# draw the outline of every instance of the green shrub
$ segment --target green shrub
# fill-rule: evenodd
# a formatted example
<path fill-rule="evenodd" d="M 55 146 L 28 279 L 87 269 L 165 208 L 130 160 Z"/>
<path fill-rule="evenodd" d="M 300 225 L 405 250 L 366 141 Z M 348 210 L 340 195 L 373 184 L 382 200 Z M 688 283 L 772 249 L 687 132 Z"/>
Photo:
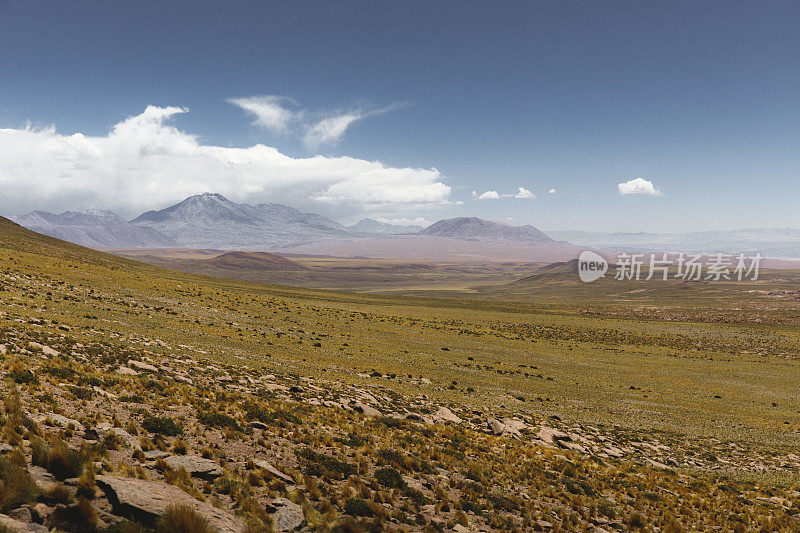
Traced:
<path fill-rule="evenodd" d="M 348 463 L 327 455 L 318 453 L 308 448 L 306 448 L 297 453 L 298 457 L 306 462 L 307 466 L 306 474 L 314 476 L 326 476 L 330 478 L 340 480 L 356 474 L 357 470 L 355 466 Z"/>
<path fill-rule="evenodd" d="M 243 431 L 243 430 L 234 418 L 226 414 L 214 411 L 209 411 L 211 412 L 199 414 L 198 418 L 202 423 L 210 427 L 221 429 L 229 428 L 238 431 Z"/>
<path fill-rule="evenodd" d="M 389 467 L 377 469 L 374 476 L 378 483 L 385 487 L 392 488 L 402 488 L 406 486 L 406 483 L 401 475 L 396 469 Z"/>
<path fill-rule="evenodd" d="M 345 503 L 344 510 L 346 514 L 353 516 L 369 517 L 373 516 L 373 512 L 369 504 L 366 500 L 359 498 L 348 498 Z"/>
<path fill-rule="evenodd" d="M 168 417 L 147 416 L 142 423 L 142 428 L 153 434 L 159 434 L 165 436 L 176 436 L 183 433 L 183 429 L 175 423 L 175 421 Z"/>
<path fill-rule="evenodd" d="M 20 384 L 38 384 L 39 380 L 37 376 L 28 370 L 22 370 L 20 371 L 14 371 L 8 372 L 7 376 L 12 379 L 15 383 Z"/>

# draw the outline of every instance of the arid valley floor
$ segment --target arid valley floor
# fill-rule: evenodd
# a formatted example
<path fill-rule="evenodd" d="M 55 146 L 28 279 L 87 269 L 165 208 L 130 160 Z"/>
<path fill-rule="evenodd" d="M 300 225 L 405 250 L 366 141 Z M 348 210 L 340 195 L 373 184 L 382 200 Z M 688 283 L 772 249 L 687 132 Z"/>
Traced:
<path fill-rule="evenodd" d="M 429 267 L 423 284 L 385 269 L 355 280 L 333 273 L 320 286 L 383 292 L 351 292 L 282 286 L 181 272 L 83 248 L 38 235 L 0 218 L 0 381 L 3 395 L 0 442 L 0 531 L 397 531 L 800 531 L 800 310 L 799 271 L 767 271 L 759 282 L 706 284 L 600 282 L 586 286 L 558 269 L 536 276 L 534 266 Z M 265 281 L 301 284 L 308 270 Z M 297 260 L 311 270 L 327 266 Z M 376 263 L 345 266 L 371 269 Z"/>

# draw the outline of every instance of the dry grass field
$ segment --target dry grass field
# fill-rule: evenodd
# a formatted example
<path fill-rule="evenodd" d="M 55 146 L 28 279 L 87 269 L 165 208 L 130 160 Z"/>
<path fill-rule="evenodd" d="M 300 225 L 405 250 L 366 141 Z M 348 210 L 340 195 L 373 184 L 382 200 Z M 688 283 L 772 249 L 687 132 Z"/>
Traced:
<path fill-rule="evenodd" d="M 597 282 L 586 286 L 567 274 L 511 282 L 535 272 L 537 265 L 417 265 L 375 261 L 292 258 L 308 269 L 289 274 L 355 292 L 298 288 L 179 272 L 96 252 L 37 235 L 0 220 L 0 335 L 5 403 L 1 441 L 8 445 L 0 470 L 7 480 L 16 464 L 29 469 L 38 486 L 14 501 L 0 485 L 0 514 L 43 504 L 33 521 L 66 531 L 161 529 L 176 516 L 150 510 L 133 513 L 120 502 L 120 477 L 177 487 L 201 516 L 208 504 L 226 515 L 211 524 L 220 530 L 288 530 L 286 524 L 306 530 L 535 530 L 752 531 L 797 530 L 800 428 L 800 299 L 797 271 L 769 271 L 759 282 L 707 284 Z M 60 472 L 54 449 L 71 456 L 67 473 Z M 62 489 L 61 501 L 49 494 Z"/>

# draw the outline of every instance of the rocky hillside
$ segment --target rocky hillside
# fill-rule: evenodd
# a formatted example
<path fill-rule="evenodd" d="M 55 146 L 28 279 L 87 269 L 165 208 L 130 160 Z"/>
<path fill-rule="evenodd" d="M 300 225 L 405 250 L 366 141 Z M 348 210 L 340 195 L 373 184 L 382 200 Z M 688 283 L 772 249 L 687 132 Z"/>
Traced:
<path fill-rule="evenodd" d="M 0 385 L 0 531 L 78 532 L 455 531 L 755 531 L 799 531 L 800 493 L 793 477 L 800 464 L 793 448 L 615 424 L 578 422 L 552 412 L 556 403 L 546 387 L 560 381 L 577 390 L 578 373 L 566 377 L 544 363 L 511 364 L 521 332 L 489 329 L 511 325 L 488 320 L 480 330 L 464 322 L 441 320 L 442 306 L 429 315 L 422 307 L 402 316 L 413 300 L 393 306 L 387 298 L 305 291 L 195 276 L 144 266 L 42 237 L 0 219 Z M 546 343 L 549 360 L 556 356 L 547 335 L 570 335 L 566 329 L 547 326 L 524 344 Z M 518 388 L 497 385 L 513 377 L 540 390 L 527 398 Z M 649 390 L 634 390 L 637 405 L 657 406 Z M 758 422 L 770 422 L 778 402 L 759 410 Z M 637 338 L 650 357 L 660 349 L 645 337 Z M 471 348 L 452 363 L 447 359 L 462 343 Z M 596 359 L 612 358 L 622 343 L 606 338 L 615 347 Z M 492 347 L 487 356 L 477 343 L 487 334 Z M 757 364 L 764 368 L 773 358 L 764 355 Z M 569 336 L 569 351 L 581 341 Z M 781 359 L 781 368 L 788 372 L 790 359 Z M 625 387 L 636 378 L 626 371 Z"/>

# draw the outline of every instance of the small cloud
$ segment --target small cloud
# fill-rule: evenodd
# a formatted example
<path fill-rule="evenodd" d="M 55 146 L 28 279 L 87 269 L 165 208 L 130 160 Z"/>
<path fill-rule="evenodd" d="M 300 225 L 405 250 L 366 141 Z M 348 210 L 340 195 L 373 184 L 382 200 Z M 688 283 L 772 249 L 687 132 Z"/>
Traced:
<path fill-rule="evenodd" d="M 276 132 L 282 132 L 286 131 L 290 123 L 299 118 L 302 113 L 296 113 L 286 108 L 283 104 L 288 103 L 296 105 L 294 101 L 288 98 L 274 95 L 266 95 L 243 98 L 230 98 L 225 101 L 241 108 L 256 117 L 252 124 Z"/>
<path fill-rule="evenodd" d="M 514 196 L 515 198 L 522 199 L 536 199 L 536 195 L 535 195 L 530 191 L 526 189 L 523 187 L 518 187 L 518 192 Z"/>
<path fill-rule="evenodd" d="M 618 184 L 618 190 L 621 195 L 640 194 L 654 196 L 661 196 L 661 192 L 657 189 L 655 187 L 652 182 L 641 178 L 637 178 Z"/>
<path fill-rule="evenodd" d="M 308 148 L 315 148 L 324 144 L 332 144 L 338 142 L 350 126 L 353 123 L 366 117 L 378 115 L 389 112 L 404 106 L 404 104 L 393 104 L 384 108 L 364 112 L 359 110 L 327 117 L 312 125 L 307 125 L 305 134 L 303 140 Z"/>
<path fill-rule="evenodd" d="M 309 147 L 316 147 L 320 145 L 334 143 L 338 141 L 352 123 L 362 118 L 364 116 L 357 112 L 352 112 L 335 116 L 324 119 L 309 127 L 303 139 L 305 144 Z"/>
<path fill-rule="evenodd" d="M 518 192 L 514 194 L 501 194 L 494 190 L 489 190 L 479 195 L 473 190 L 472 196 L 474 200 L 495 200 L 511 198 L 524 199 L 536 199 L 536 196 L 530 191 L 522 187 L 518 187 Z"/>
<path fill-rule="evenodd" d="M 548 193 L 551 194 L 556 194 L 556 189 L 552 188 L 550 189 L 549 189 Z"/>

